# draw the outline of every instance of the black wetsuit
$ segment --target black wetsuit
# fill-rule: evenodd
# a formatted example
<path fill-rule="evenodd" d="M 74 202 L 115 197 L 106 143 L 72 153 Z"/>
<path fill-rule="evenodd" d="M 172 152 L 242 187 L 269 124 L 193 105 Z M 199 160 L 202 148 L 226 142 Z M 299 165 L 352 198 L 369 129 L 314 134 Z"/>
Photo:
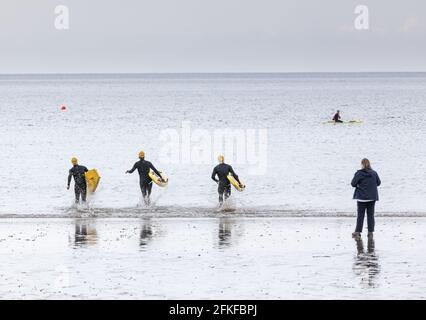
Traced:
<path fill-rule="evenodd" d="M 344 122 L 341 120 L 340 121 L 341 118 L 339 113 L 336 113 L 333 118 L 332 120 L 335 122 L 340 123 Z"/>
<path fill-rule="evenodd" d="M 218 183 L 219 202 L 223 204 L 224 197 L 224 195 L 226 200 L 231 194 L 231 185 L 227 177 L 230 172 L 236 180 L 240 183 L 238 176 L 230 165 L 223 163 L 221 163 L 214 168 L 211 178 L 216 182 Z M 218 179 L 216 179 L 216 174 L 218 177 Z"/>
<path fill-rule="evenodd" d="M 75 165 L 69 170 L 68 183 L 68 188 L 70 185 L 72 177 L 74 177 L 75 185 L 75 202 L 79 204 L 80 195 L 81 197 L 83 202 L 86 202 L 87 188 L 86 180 L 85 178 L 85 174 L 88 170 L 85 166 Z"/>
<path fill-rule="evenodd" d="M 142 159 L 137 162 L 134 165 L 132 169 L 127 172 L 132 173 L 137 169 L 139 174 L 140 180 L 140 185 L 141 191 L 145 201 L 149 201 L 149 197 L 151 193 L 152 187 L 152 180 L 149 176 L 150 169 L 151 169 L 155 172 L 154 173 L 161 177 L 161 175 L 159 171 L 153 166 L 151 162 Z"/>

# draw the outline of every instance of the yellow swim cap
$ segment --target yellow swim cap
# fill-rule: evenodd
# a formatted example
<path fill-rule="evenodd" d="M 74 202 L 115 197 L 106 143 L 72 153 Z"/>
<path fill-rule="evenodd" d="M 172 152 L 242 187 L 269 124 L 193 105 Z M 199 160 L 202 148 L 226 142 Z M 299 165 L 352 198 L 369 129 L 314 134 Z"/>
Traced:
<path fill-rule="evenodd" d="M 78 159 L 75 157 L 74 156 L 71 160 L 71 163 L 75 165 L 76 164 L 78 163 Z"/>
<path fill-rule="evenodd" d="M 145 155 L 144 151 L 140 151 L 139 154 L 139 158 L 144 158 L 145 156 Z"/>
<path fill-rule="evenodd" d="M 225 162 L 224 161 L 224 155 L 219 155 L 218 157 L 218 161 L 221 163 Z"/>

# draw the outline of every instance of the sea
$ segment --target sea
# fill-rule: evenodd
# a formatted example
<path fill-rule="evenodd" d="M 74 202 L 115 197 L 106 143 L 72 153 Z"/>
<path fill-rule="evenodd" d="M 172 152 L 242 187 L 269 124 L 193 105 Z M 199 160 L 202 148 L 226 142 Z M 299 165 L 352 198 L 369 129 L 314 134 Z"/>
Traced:
<path fill-rule="evenodd" d="M 253 216 L 311 215 L 330 216 L 355 214 L 355 204 L 350 183 L 363 158 L 368 158 L 383 182 L 379 189 L 380 200 L 376 207 L 377 215 L 426 215 L 426 73 L 273 73 L 246 74 L 96 74 L 0 75 L 0 216 L 43 216 L 68 217 L 79 211 L 104 217 L 149 215 L 162 216 L 214 216 L 217 212 L 217 184 L 210 178 L 219 154 L 223 154 L 247 188 L 242 192 L 233 189 L 230 207 L 235 214 Z M 96 193 L 92 194 L 87 208 L 75 207 L 73 188 L 67 190 L 67 178 L 73 156 L 78 158 L 81 165 L 98 170 L 101 180 Z M 147 160 L 169 177 L 168 187 L 162 188 L 154 185 L 152 195 L 153 205 L 146 209 L 142 205 L 137 173 L 125 174 L 137 160 L 140 150 L 145 150 Z M 358 120 L 363 122 L 336 125 L 328 122 L 338 109 L 344 121 Z"/>

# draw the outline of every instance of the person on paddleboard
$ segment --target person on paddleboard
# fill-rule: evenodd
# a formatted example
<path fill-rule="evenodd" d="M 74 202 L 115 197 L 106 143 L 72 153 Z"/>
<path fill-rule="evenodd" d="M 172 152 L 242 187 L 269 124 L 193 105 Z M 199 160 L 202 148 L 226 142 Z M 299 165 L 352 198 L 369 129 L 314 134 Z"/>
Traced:
<path fill-rule="evenodd" d="M 152 189 L 152 180 L 149 174 L 151 168 L 154 172 L 160 179 L 162 182 L 161 174 L 152 164 L 151 162 L 145 160 L 145 154 L 143 150 L 139 154 L 139 161 L 135 163 L 131 170 L 126 171 L 127 174 L 131 174 L 137 169 L 139 174 L 140 180 L 140 186 L 145 205 L 150 205 L 150 197 Z"/>
<path fill-rule="evenodd" d="M 214 169 L 211 177 L 218 185 L 219 203 L 220 207 L 223 203 L 223 201 L 229 198 L 231 194 L 231 186 L 230 182 L 227 177 L 230 173 L 237 181 L 242 187 L 241 181 L 240 183 L 238 176 L 234 171 L 232 167 L 224 162 L 224 156 L 219 154 L 218 159 L 219 163 Z"/>
<path fill-rule="evenodd" d="M 71 160 L 73 166 L 69 171 L 67 189 L 68 191 L 70 188 L 70 184 L 73 176 L 75 184 L 74 188 L 75 194 L 75 203 L 79 204 L 80 200 L 80 196 L 82 201 L 82 202 L 86 202 L 87 190 L 87 185 L 86 181 L 85 174 L 88 170 L 85 166 L 78 165 L 78 159 L 74 157 Z"/>
<path fill-rule="evenodd" d="M 341 121 L 340 110 L 337 110 L 336 114 L 333 116 L 332 120 L 336 123 L 343 123 L 342 119 Z"/>

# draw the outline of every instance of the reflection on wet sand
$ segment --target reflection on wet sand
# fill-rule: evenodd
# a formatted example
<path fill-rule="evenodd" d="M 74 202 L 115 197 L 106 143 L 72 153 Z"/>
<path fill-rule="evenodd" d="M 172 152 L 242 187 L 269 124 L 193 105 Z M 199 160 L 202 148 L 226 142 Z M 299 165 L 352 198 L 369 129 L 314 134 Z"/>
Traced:
<path fill-rule="evenodd" d="M 220 218 L 219 220 L 218 233 L 218 237 L 219 241 L 218 243 L 219 247 L 226 247 L 231 246 L 232 236 L 232 224 L 229 218 Z"/>
<path fill-rule="evenodd" d="M 378 262 L 378 257 L 375 252 L 375 243 L 374 239 L 368 239 L 367 248 L 367 253 L 364 249 L 364 244 L 361 238 L 360 240 L 356 240 L 357 253 L 354 263 L 353 268 L 354 273 L 361 278 L 361 286 L 367 288 L 371 287 L 372 288 L 377 287 L 377 277 L 380 271 L 380 266 Z"/>
<path fill-rule="evenodd" d="M 195 299 L 232 299 L 237 295 L 243 299 L 425 299 L 426 283 L 424 246 L 421 240 L 425 237 L 426 219 L 410 218 L 405 219 L 391 218 L 381 225 L 380 240 L 367 242 L 367 237 L 357 243 L 347 235 L 353 224 L 352 219 L 243 218 L 219 215 L 215 218 L 201 219 L 163 219 L 140 217 L 133 219 L 102 219 L 86 218 L 42 220 L 38 219 L 13 219 L 0 221 L 0 254 L 8 259 L 0 265 L 0 296 L 9 299 L 127 299 L 178 299 L 184 297 Z"/>
<path fill-rule="evenodd" d="M 75 226 L 74 243 L 76 246 L 87 245 L 93 245 L 97 243 L 98 237 L 96 229 L 93 222 L 88 220 L 84 220 L 78 219 L 75 222 Z"/>
<path fill-rule="evenodd" d="M 143 221 L 141 228 L 139 241 L 139 245 L 143 248 L 149 244 L 153 237 L 153 233 L 152 222 L 148 219 Z"/>

